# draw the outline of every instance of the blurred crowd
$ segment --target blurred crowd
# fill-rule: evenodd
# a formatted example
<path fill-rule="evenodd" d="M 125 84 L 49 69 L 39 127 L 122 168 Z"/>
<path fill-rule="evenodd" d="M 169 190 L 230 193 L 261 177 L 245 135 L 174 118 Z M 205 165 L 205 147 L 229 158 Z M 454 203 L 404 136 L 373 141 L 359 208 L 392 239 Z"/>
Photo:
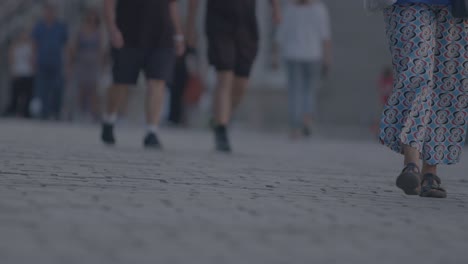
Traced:
<path fill-rule="evenodd" d="M 82 20 L 78 28 L 72 32 L 68 21 L 59 19 L 55 5 L 45 3 L 42 16 L 31 29 L 25 29 L 17 35 L 11 43 L 8 54 L 8 67 L 11 86 L 9 103 L 2 115 L 49 120 L 91 120 L 95 122 L 101 121 L 106 99 L 106 89 L 112 85 L 112 57 L 109 33 L 102 24 L 103 17 L 101 8 L 88 8 L 82 15 Z M 328 74 L 332 60 L 332 46 L 329 14 L 325 4 L 318 0 L 289 0 L 282 2 L 280 11 L 272 18 L 277 26 L 275 40 L 281 52 L 287 74 L 289 97 L 289 110 L 291 137 L 296 138 L 310 134 L 317 116 L 317 94 L 322 78 Z M 167 82 L 170 91 L 169 110 L 166 119 L 173 124 L 183 124 L 186 120 L 185 112 L 198 104 L 204 87 L 200 74 L 193 69 L 197 63 L 191 63 L 197 55 L 196 47 L 189 45 L 190 37 L 188 32 L 186 37 L 187 49 L 178 58 L 173 68 L 172 80 Z"/>
<path fill-rule="evenodd" d="M 37 118 L 47 120 L 72 120 L 78 116 L 88 115 L 97 121 L 100 114 L 100 102 L 98 94 L 98 88 L 105 69 L 109 64 L 109 58 L 106 51 L 106 43 L 100 22 L 100 12 L 96 9 L 87 10 L 76 33 L 70 35 L 67 23 L 58 19 L 56 7 L 51 4 L 45 4 L 43 8 L 43 15 L 31 29 L 25 29 L 16 36 L 11 42 L 8 54 L 8 67 L 11 84 L 10 98 L 8 106 L 4 113 L 5 116 L 15 116 L 29 118 Z"/>

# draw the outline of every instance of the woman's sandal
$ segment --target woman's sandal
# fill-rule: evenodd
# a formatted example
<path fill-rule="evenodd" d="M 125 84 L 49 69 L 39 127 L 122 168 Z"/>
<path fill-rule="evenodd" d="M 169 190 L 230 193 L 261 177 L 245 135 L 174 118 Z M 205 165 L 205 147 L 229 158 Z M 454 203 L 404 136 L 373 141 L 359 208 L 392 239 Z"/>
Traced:
<path fill-rule="evenodd" d="M 421 191 L 421 180 L 420 171 L 419 167 L 415 164 L 414 163 L 410 163 L 406 165 L 406 166 L 398 177 L 396 181 L 396 183 L 397 187 L 401 189 L 408 195 L 420 195 Z"/>
<path fill-rule="evenodd" d="M 421 184 L 425 184 L 426 185 L 422 185 L 422 189 L 420 195 L 421 197 L 438 198 L 446 198 L 447 194 L 446 190 L 441 187 L 441 180 L 438 176 L 434 174 L 429 173 L 424 175 L 423 176 Z"/>

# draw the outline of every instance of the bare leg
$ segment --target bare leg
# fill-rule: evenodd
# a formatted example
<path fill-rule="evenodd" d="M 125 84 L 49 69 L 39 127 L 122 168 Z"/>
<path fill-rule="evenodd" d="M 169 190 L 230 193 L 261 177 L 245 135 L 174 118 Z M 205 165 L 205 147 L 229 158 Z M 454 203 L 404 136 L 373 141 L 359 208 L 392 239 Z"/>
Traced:
<path fill-rule="evenodd" d="M 159 125 L 161 116 L 162 106 L 164 101 L 165 89 L 166 89 L 165 85 L 165 81 L 159 80 L 149 80 L 148 82 L 146 102 L 146 120 L 148 125 L 157 126 Z"/>
<path fill-rule="evenodd" d="M 165 93 L 166 85 L 165 81 L 161 80 L 148 80 L 147 83 L 146 112 L 147 132 L 143 143 L 145 148 L 155 149 L 159 150 L 163 148 L 157 136 L 158 130 L 158 126 L 160 122 L 161 116 L 162 107 L 164 102 L 164 97 Z"/>
<path fill-rule="evenodd" d="M 120 85 L 114 85 L 109 88 L 107 94 L 107 101 L 106 114 L 109 116 L 118 114 L 120 109 L 122 108 L 125 103 L 127 95 L 128 89 L 128 85 L 122 85 L 118 84 Z"/>
<path fill-rule="evenodd" d="M 229 71 L 224 71 L 222 72 L 218 72 L 218 77 L 217 86 L 215 91 L 214 102 L 214 110 L 215 120 L 218 125 L 224 125 L 224 126 L 228 124 L 230 120 L 232 107 L 232 87 L 234 77 L 233 72 Z"/>
<path fill-rule="evenodd" d="M 249 83 L 249 79 L 244 77 L 240 77 L 236 76 L 234 79 L 234 86 L 232 92 L 231 104 L 232 106 L 232 111 L 235 111 L 238 107 L 242 101 L 243 98 L 245 94 Z"/>
<path fill-rule="evenodd" d="M 404 164 L 405 166 L 411 163 L 413 163 L 419 166 L 420 158 L 420 154 L 418 150 L 414 148 L 409 146 L 410 145 L 405 145 L 403 149 L 404 149 Z"/>
<path fill-rule="evenodd" d="M 118 115 L 119 111 L 125 103 L 127 95 L 128 89 L 128 85 L 113 85 L 108 89 L 107 98 L 107 103 L 102 130 L 101 138 L 103 142 L 109 145 L 114 145 L 116 141 L 114 136 L 113 127 Z"/>

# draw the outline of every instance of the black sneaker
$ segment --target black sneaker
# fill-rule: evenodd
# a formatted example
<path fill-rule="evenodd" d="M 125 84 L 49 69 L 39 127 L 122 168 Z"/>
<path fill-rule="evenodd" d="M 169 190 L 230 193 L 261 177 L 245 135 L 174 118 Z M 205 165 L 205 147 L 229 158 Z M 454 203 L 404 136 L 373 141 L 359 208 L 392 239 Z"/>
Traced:
<path fill-rule="evenodd" d="M 104 143 L 108 145 L 114 145 L 116 142 L 114 135 L 114 127 L 112 124 L 108 124 L 104 123 L 102 126 L 102 131 L 101 138 L 103 142 Z"/>
<path fill-rule="evenodd" d="M 215 140 L 216 150 L 220 152 L 229 153 L 232 151 L 229 140 L 226 126 L 221 125 L 217 126 L 216 126 L 214 130 L 215 134 Z"/>
<path fill-rule="evenodd" d="M 150 149 L 156 149 L 161 150 L 162 148 L 162 146 L 156 134 L 154 133 L 148 133 L 144 139 L 144 147 Z"/>

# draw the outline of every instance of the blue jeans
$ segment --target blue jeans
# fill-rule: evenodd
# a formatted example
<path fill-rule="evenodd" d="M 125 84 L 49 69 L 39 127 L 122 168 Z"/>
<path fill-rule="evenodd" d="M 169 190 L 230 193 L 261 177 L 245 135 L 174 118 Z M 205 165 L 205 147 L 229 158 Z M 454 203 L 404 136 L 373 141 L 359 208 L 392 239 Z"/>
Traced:
<path fill-rule="evenodd" d="M 296 129 L 301 129 L 304 125 L 304 119 L 307 117 L 314 118 L 316 114 L 317 104 L 317 93 L 320 83 L 322 64 L 320 61 L 299 61 L 287 60 L 286 64 L 288 80 L 289 100 L 289 111 L 291 128 Z"/>
<path fill-rule="evenodd" d="M 61 110 L 62 105 L 62 101 L 64 86 L 62 71 L 59 67 L 47 67 L 39 66 L 36 78 L 35 85 L 34 97 L 40 99 L 42 103 L 42 107 L 41 118 L 47 119 L 52 117 L 59 118 Z"/>

